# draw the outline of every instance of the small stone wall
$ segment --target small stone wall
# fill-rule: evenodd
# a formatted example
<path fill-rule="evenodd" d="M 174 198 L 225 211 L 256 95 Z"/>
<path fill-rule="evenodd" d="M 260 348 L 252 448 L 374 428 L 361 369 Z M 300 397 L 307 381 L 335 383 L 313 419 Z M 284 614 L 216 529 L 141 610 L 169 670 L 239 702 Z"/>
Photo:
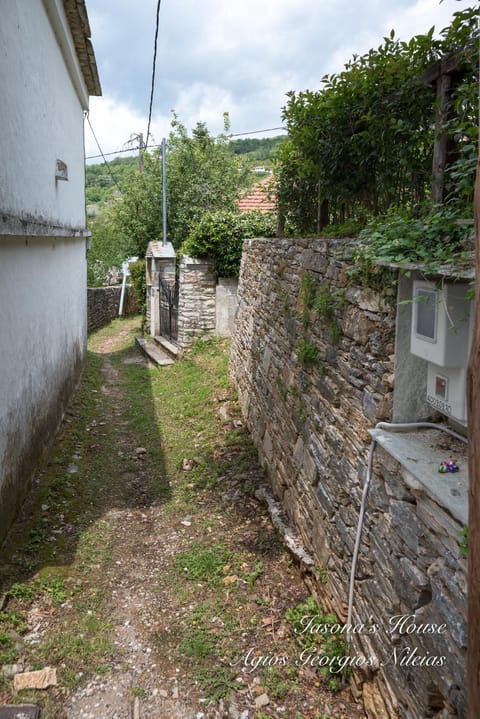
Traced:
<path fill-rule="evenodd" d="M 190 347 L 196 337 L 214 333 L 216 324 L 216 279 L 211 262 L 183 256 L 180 262 L 178 320 L 178 334 L 177 343 L 180 348 Z"/>
<path fill-rule="evenodd" d="M 316 587 L 327 607 L 346 622 L 350 570 L 371 438 L 369 431 L 378 421 L 391 419 L 394 375 L 395 289 L 382 294 L 352 286 L 348 272 L 350 265 L 341 259 L 346 247 L 340 242 L 321 240 L 248 240 L 244 245 L 235 333 L 233 338 L 230 368 L 248 425 L 273 488 L 315 559 Z M 369 495 L 355 585 L 353 625 L 365 624 L 363 631 L 350 631 L 348 654 L 353 663 L 355 689 L 360 692 L 362 681 L 366 714 L 372 719 L 398 716 L 408 719 L 459 717 L 465 716 L 465 563 L 459 552 L 460 519 L 438 496 L 432 500 L 426 487 L 380 447 L 375 460 L 376 472 Z M 424 634 L 410 628 L 423 622 L 437 628 Z M 395 627 L 396 616 L 410 617 L 403 626 Z"/>
<path fill-rule="evenodd" d="M 94 330 L 104 326 L 117 317 L 119 307 L 121 292 L 121 286 L 111 286 L 113 287 L 88 288 L 87 292 L 88 318 L 88 333 Z M 139 312 L 138 306 L 134 289 L 132 285 L 127 285 L 125 293 L 123 311 L 123 316 L 128 316 Z"/>

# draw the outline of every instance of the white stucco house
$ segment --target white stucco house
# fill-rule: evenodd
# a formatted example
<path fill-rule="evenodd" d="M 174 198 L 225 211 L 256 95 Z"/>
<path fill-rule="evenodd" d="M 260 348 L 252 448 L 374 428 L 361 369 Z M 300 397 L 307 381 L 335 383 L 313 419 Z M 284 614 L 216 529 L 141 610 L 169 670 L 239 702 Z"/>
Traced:
<path fill-rule="evenodd" d="M 2 68 L 0 75 L 0 388 L 0 541 L 5 534 L 27 490 L 36 463 L 57 429 L 78 378 L 86 353 L 86 259 L 87 241 L 84 186 L 84 113 L 88 110 L 89 96 L 101 93 L 84 0 L 9 0 L 3 4 L 0 28 L 0 53 Z"/>

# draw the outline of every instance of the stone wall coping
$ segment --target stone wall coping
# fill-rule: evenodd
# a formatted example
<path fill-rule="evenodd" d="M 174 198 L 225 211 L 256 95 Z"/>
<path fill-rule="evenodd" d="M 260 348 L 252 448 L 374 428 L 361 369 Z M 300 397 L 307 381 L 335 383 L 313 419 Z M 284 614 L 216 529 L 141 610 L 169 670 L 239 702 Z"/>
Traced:
<path fill-rule="evenodd" d="M 399 269 L 405 271 L 418 271 L 427 277 L 441 277 L 445 279 L 460 280 L 475 280 L 475 269 L 473 265 L 474 259 L 472 252 L 471 261 L 471 266 L 466 266 L 444 265 L 432 270 L 426 263 L 412 263 L 379 262 L 375 264 L 392 269 Z"/>
<path fill-rule="evenodd" d="M 463 525 L 468 524 L 468 467 L 467 446 L 439 430 L 415 430 L 411 432 L 390 432 L 375 428 L 369 432 L 375 441 L 407 470 L 404 474 L 404 480 L 414 492 L 418 490 L 418 483 L 432 499 Z M 460 469 L 455 473 L 441 473 L 437 471 L 441 462 L 451 458 L 455 459 Z"/>
<path fill-rule="evenodd" d="M 165 245 L 160 241 L 152 241 L 148 244 L 146 256 L 147 258 L 152 257 L 156 259 L 174 259 L 176 256 L 176 254 L 172 244 L 168 241 Z"/>

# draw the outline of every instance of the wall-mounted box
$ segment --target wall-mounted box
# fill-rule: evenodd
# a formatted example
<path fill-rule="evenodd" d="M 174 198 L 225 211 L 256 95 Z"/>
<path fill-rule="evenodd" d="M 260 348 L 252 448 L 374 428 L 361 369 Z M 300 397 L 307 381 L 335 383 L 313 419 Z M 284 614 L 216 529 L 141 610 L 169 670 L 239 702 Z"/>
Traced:
<path fill-rule="evenodd" d="M 463 425 L 467 425 L 466 390 L 466 368 L 452 367 L 441 367 L 432 363 L 428 363 L 427 376 L 427 402 L 437 411 L 455 420 Z"/>
<path fill-rule="evenodd" d="M 458 368 L 467 366 L 471 334 L 472 303 L 468 296 L 469 285 L 465 283 L 447 283 L 439 290 L 433 282 L 415 280 L 413 284 L 411 340 L 411 353 L 441 367 L 454 367 Z"/>

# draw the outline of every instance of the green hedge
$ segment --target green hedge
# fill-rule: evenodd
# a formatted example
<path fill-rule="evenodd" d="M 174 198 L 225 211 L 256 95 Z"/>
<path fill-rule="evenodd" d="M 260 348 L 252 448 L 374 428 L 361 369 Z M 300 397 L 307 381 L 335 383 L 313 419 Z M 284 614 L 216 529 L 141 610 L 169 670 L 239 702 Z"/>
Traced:
<path fill-rule="evenodd" d="M 238 277 L 240 268 L 243 241 L 248 238 L 259 237 L 274 237 L 276 233 L 276 216 L 272 213 L 262 213 L 258 211 L 252 211 L 243 213 L 232 211 L 216 211 L 205 213 L 202 218 L 193 228 L 188 238 L 181 247 L 181 253 L 197 258 L 207 258 L 213 261 L 217 275 L 223 277 Z"/>

